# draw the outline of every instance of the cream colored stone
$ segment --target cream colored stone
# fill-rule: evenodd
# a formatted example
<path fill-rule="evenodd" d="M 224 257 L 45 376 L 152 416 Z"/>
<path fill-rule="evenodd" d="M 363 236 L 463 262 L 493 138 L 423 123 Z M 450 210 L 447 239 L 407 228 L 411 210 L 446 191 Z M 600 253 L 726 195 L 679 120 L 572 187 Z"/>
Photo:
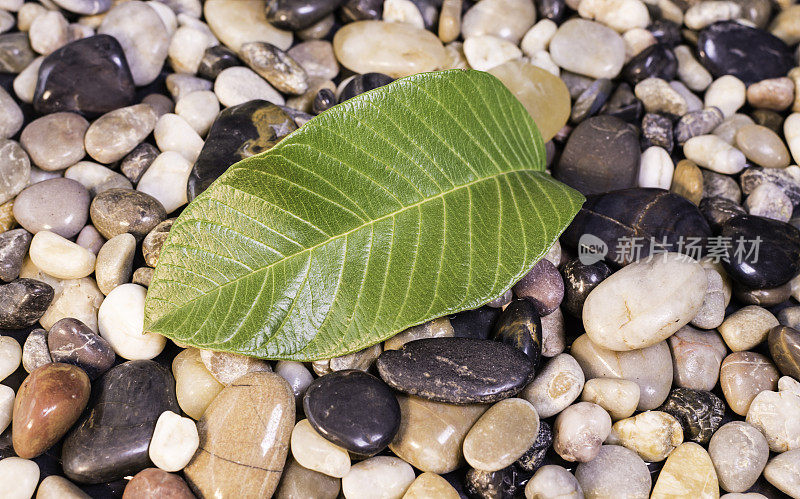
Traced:
<path fill-rule="evenodd" d="M 688 497 L 700 499 L 705 498 L 719 498 L 719 488 L 717 476 L 710 457 L 704 448 L 694 442 L 687 442 L 682 444 L 672 452 L 668 458 L 658 477 L 651 495 L 651 499 L 662 499 L 678 497 Z"/>
<path fill-rule="evenodd" d="M 758 165 L 769 168 L 783 168 L 789 165 L 790 159 L 789 152 L 781 139 L 775 132 L 764 126 L 752 124 L 744 126 L 738 130 L 735 137 L 736 145 L 745 155 L 749 160 Z"/>
<path fill-rule="evenodd" d="M 554 435 L 553 448 L 561 457 L 567 461 L 589 462 L 597 456 L 603 443 L 611 432 L 611 419 L 608 413 L 599 405 L 588 402 L 579 402 L 568 407 L 557 416 L 553 427 Z"/>
<path fill-rule="evenodd" d="M 743 82 L 734 76 L 730 75 L 725 75 L 713 81 L 706 90 L 704 102 L 706 107 L 714 106 L 720 109 L 726 118 L 730 117 L 746 103 L 746 88 Z"/>
<path fill-rule="evenodd" d="M 679 445 L 683 442 L 683 430 L 677 419 L 668 413 L 657 411 L 646 411 L 635 416 L 617 421 L 612 427 L 610 435 L 606 440 L 606 444 L 622 445 L 636 452 L 644 460 L 650 462 L 658 462 L 663 460 Z"/>
<path fill-rule="evenodd" d="M 180 153 L 175 151 L 166 151 L 157 156 L 148 169 L 144 172 L 137 185 L 137 190 L 146 193 L 158 200 L 164 207 L 167 213 L 171 213 L 184 205 L 188 203 L 187 190 L 188 181 L 193 165 L 189 160 Z"/>
<path fill-rule="evenodd" d="M 383 7 L 383 21 L 390 22 L 405 23 L 420 29 L 424 29 L 425 25 L 422 14 L 417 6 L 410 0 L 385 0 Z"/>
<path fill-rule="evenodd" d="M 532 404 L 541 418 L 546 418 L 556 415 L 567 407 L 579 397 L 584 387 L 584 374 L 576 360 L 568 354 L 562 353 L 549 360 L 537 374 L 534 380 L 525 387 L 520 396 Z"/>
<path fill-rule="evenodd" d="M 226 107 L 232 107 L 256 99 L 262 99 L 277 105 L 285 104 L 284 97 L 266 81 L 249 68 L 241 66 L 235 66 L 223 70 L 217 77 L 214 84 L 214 92 L 222 105 Z"/>
<path fill-rule="evenodd" d="M 268 362 L 256 358 L 229 352 L 220 352 L 208 350 L 200 350 L 200 357 L 202 362 L 215 379 L 226 386 L 231 384 L 242 376 L 251 372 L 270 371 L 272 370 Z"/>
<path fill-rule="evenodd" d="M 176 72 L 191 74 L 195 74 L 205 53 L 206 49 L 218 44 L 215 38 L 209 34 L 201 30 L 188 26 L 181 26 L 174 34 L 171 38 L 168 50 L 168 57 L 170 64 Z"/>
<path fill-rule="evenodd" d="M 30 247 L 30 256 L 34 264 L 43 271 L 54 277 L 62 279 L 76 279 L 88 276 L 94 271 L 96 257 L 93 253 L 61 236 L 49 231 L 39 231 L 33 237 Z"/>
<path fill-rule="evenodd" d="M 554 62 L 562 68 L 576 73 L 594 78 L 613 78 L 618 75 L 625 61 L 625 44 L 622 38 L 613 30 L 599 23 L 582 19 L 570 19 L 561 25 L 551 40 L 549 50 Z"/>
<path fill-rule="evenodd" d="M 191 126 L 191 125 L 178 115 L 171 113 L 167 113 L 160 117 L 157 122 L 153 133 L 157 145 L 162 152 L 175 151 L 184 157 L 189 162 L 194 164 L 204 144 L 203 140 Z"/>
<path fill-rule="evenodd" d="M 129 189 L 133 188 L 131 182 L 123 175 L 107 167 L 91 161 L 81 161 L 64 170 L 64 177 L 74 180 L 82 184 L 89 192 L 90 196 L 94 197 L 101 192 L 113 188 L 118 188 Z M 94 227 L 88 224 L 87 227 Z"/>
<path fill-rule="evenodd" d="M 761 392 L 767 390 L 777 390 L 779 374 L 777 369 L 767 356 L 753 352 L 745 351 L 738 351 L 727 356 L 721 366 L 720 373 L 720 384 L 724 397 L 732 411 L 741 416 L 745 416 L 753 399 Z"/>
<path fill-rule="evenodd" d="M 543 50 L 547 50 L 550 41 L 558 29 L 558 25 L 553 21 L 549 19 L 542 19 L 529 29 L 523 38 L 520 44 L 520 48 L 526 56 L 531 57 L 536 53 Z"/>
<path fill-rule="evenodd" d="M 120 108 L 102 115 L 88 127 L 84 140 L 87 153 L 98 162 L 107 164 L 120 160 L 130 152 L 152 132 L 156 124 L 157 116 L 152 107 L 146 104 L 138 104 L 131 106 Z"/>
<path fill-rule="evenodd" d="M 713 135 L 703 135 L 692 137 L 684 144 L 683 149 L 685 156 L 699 166 L 715 172 L 732 175 L 738 173 L 746 167 L 746 157 L 742 152 L 732 146 L 714 133 Z"/>
<path fill-rule="evenodd" d="M 529 481 L 524 490 L 526 499 L 584 499 L 584 494 L 580 485 L 574 475 L 561 466 L 555 465 L 545 465 L 538 469 L 534 475 Z"/>
<path fill-rule="evenodd" d="M 800 395 L 790 391 L 762 391 L 753 399 L 747 412 L 746 421 L 759 429 L 766 439 L 772 452 L 783 452 L 791 450 L 800 449 Z"/>
<path fill-rule="evenodd" d="M 764 476 L 767 481 L 783 492 L 793 498 L 800 497 L 800 450 L 792 450 L 778 455 L 771 459 L 764 470 Z"/>
<path fill-rule="evenodd" d="M 307 419 L 303 419 L 296 424 L 291 435 L 291 451 L 294 458 L 301 465 L 309 469 L 331 476 L 340 478 L 346 476 L 352 467 L 347 450 L 332 443 L 316 432 Z"/>
<path fill-rule="evenodd" d="M 82 491 L 79 487 L 63 477 L 56 475 L 49 475 L 42 480 L 37 490 L 36 499 L 92 499 L 89 495 Z"/>
<path fill-rule="evenodd" d="M 383 456 L 377 456 L 365 460 L 351 466 L 349 471 L 342 479 L 342 491 L 346 499 L 371 499 L 377 497 L 388 499 L 401 499 L 416 477 L 413 468 L 407 463 L 397 457 Z"/>
<path fill-rule="evenodd" d="M 144 303 L 146 288 L 136 284 L 128 283 L 115 288 L 108 294 L 98 310 L 98 325 L 101 336 L 108 341 L 114 350 L 119 356 L 129 360 L 150 359 L 154 358 L 163 350 L 167 339 L 159 334 L 143 331 L 144 309 Z"/>
<path fill-rule="evenodd" d="M 642 28 L 633 28 L 624 32 L 622 36 L 626 46 L 626 62 L 630 61 L 635 56 L 650 46 L 658 43 L 655 37 L 649 30 Z"/>
<path fill-rule="evenodd" d="M 336 499 L 340 497 L 341 479 L 328 476 L 318 472 L 305 468 L 297 463 L 290 454 L 287 459 L 281 475 L 280 482 L 274 496 L 277 499 Z"/>
<path fill-rule="evenodd" d="M 640 170 L 638 180 L 638 186 L 645 188 L 658 188 L 667 190 L 671 185 L 675 167 L 669 153 L 661 147 L 657 146 L 651 146 L 642 153 L 640 163 Z"/>
<path fill-rule="evenodd" d="M 777 318 L 767 310 L 762 307 L 754 305 L 749 305 L 738 310 L 728 316 L 718 329 L 729 348 L 735 352 L 751 349 L 766 340 L 770 329 L 780 324 Z"/>
<path fill-rule="evenodd" d="M 712 391 L 718 381 L 720 368 L 727 351 L 726 346 L 720 335 L 714 331 L 701 331 L 688 325 L 683 327 L 668 339 L 673 359 L 673 376 L 676 386 L 697 390 Z"/>
<path fill-rule="evenodd" d="M 61 47 L 68 42 L 68 22 L 61 12 L 55 10 L 51 10 L 36 17 L 32 22 L 29 29 L 29 35 L 31 47 L 38 53 L 43 55 L 47 55 Z"/>
<path fill-rule="evenodd" d="M 207 370 L 200 357 L 200 351 L 195 348 L 188 348 L 177 354 L 172 363 L 172 372 L 176 381 L 176 393 L 178 402 L 182 410 L 195 420 L 199 420 L 208 406 L 224 386 L 215 379 L 211 373 Z"/>
<path fill-rule="evenodd" d="M 40 56 L 35 59 L 14 78 L 13 85 L 14 92 L 21 101 L 28 103 L 32 103 L 35 92 L 35 88 L 38 80 L 38 72 L 44 58 L 44 56 Z"/>
<path fill-rule="evenodd" d="M 171 411 L 165 411 L 159 417 L 156 423 L 153 435 L 150 442 L 148 451 L 151 461 L 162 470 L 169 472 L 176 472 L 182 470 L 192 458 L 199 445 L 199 438 L 195 422 L 189 418 L 185 418 Z"/>
<path fill-rule="evenodd" d="M 712 83 L 713 79 L 710 73 L 695 59 L 691 49 L 685 45 L 680 45 L 673 50 L 678 63 L 678 76 L 686 85 L 690 89 L 697 92 L 702 92 Z"/>
<path fill-rule="evenodd" d="M 651 477 L 647 466 L 635 452 L 622 446 L 608 445 L 603 445 L 597 457 L 593 461 L 579 464 L 575 471 L 575 476 L 587 498 L 609 498 L 624 497 L 628 499 L 648 499 L 651 487 Z"/>
<path fill-rule="evenodd" d="M 640 390 L 639 385 L 631 381 L 623 379 L 603 378 L 596 378 L 586 381 L 580 400 L 594 403 L 600 406 L 607 411 L 613 420 L 620 420 L 631 416 L 635 411 L 639 402 Z"/>
<path fill-rule="evenodd" d="M 219 113 L 220 105 L 216 95 L 211 91 L 197 91 L 188 94 L 180 98 L 176 104 L 175 110 L 175 114 L 182 117 L 201 136 L 205 136 Z"/>
<path fill-rule="evenodd" d="M 664 80 L 659 78 L 651 77 L 637 83 L 634 89 L 636 97 L 641 100 L 647 112 L 671 114 L 677 116 L 683 116 L 688 110 L 688 105 L 685 98 L 673 88 Z"/>
<path fill-rule="evenodd" d="M 488 35 L 479 35 L 465 39 L 463 47 L 465 56 L 471 68 L 482 71 L 487 71 L 506 62 L 520 58 L 522 54 L 521 50 L 514 44 L 506 40 L 496 37 Z"/>
<path fill-rule="evenodd" d="M 98 310 L 104 299 L 104 296 L 94 279 L 89 277 L 77 279 L 60 280 L 55 288 L 55 297 L 44 314 L 38 321 L 43 328 L 48 329 L 59 320 L 69 317 L 77 319 L 81 321 L 96 333 L 99 332 L 98 323 Z"/>
<path fill-rule="evenodd" d="M 204 16 L 210 28 L 219 40 L 237 53 L 243 43 L 258 41 L 268 42 L 283 50 L 287 50 L 292 44 L 293 37 L 291 32 L 277 29 L 266 20 L 265 11 L 266 0 L 207 0 L 203 7 Z"/>
<path fill-rule="evenodd" d="M 16 371 L 20 365 L 22 358 L 22 348 L 18 342 L 13 338 L 9 336 L 0 336 L 0 382 Z"/>
<path fill-rule="evenodd" d="M 11 422 L 12 418 L 13 408 L 15 396 L 14 390 L 10 386 L 4 385 L 0 385 L 0 433 L 4 432 Z M 2 357 L 2 352 L 0 352 L 0 363 L 4 363 L 4 359 Z M 0 344 L 0 350 L 4 347 Z M 0 372 L 0 376 L 4 376 L 2 372 Z"/>
<path fill-rule="evenodd" d="M 795 163 L 800 163 L 800 113 L 793 113 L 787 117 L 783 124 L 784 135 Z"/>
<path fill-rule="evenodd" d="M 452 42 L 458 38 L 461 32 L 461 25 L 463 0 L 443 0 L 439 18 L 438 33 L 440 40 L 444 43 L 448 43 Z"/>
<path fill-rule="evenodd" d="M 441 499 L 457 499 L 460 497 L 458 493 L 452 485 L 439 475 L 434 473 L 424 472 L 418 476 L 404 494 L 402 499 L 430 499 L 434 498 Z"/>
<path fill-rule="evenodd" d="M 116 287 L 130 281 L 133 261 L 136 249 L 136 239 L 132 234 L 124 233 L 112 238 L 105 243 L 97 254 L 95 275 L 98 287 L 106 296 Z"/>
<path fill-rule="evenodd" d="M 650 17 L 646 6 L 641 0 L 581 0 L 578 6 L 578 14 L 583 18 L 595 20 L 621 33 L 634 28 L 646 28 L 650 23 Z"/>
<path fill-rule="evenodd" d="M 539 417 L 533 405 L 522 398 L 508 398 L 500 401 L 491 406 L 474 424 L 464 439 L 463 448 L 464 457 L 473 468 L 484 471 L 496 471 L 508 467 L 522 456 L 535 443 L 539 430 Z"/>
<path fill-rule="evenodd" d="M 474 36 L 489 35 L 505 39 L 515 44 L 519 44 L 520 40 L 526 32 L 534 23 L 536 19 L 536 12 L 532 0 L 485 0 L 477 3 L 466 12 L 463 17 L 461 33 L 464 39 Z"/>
<path fill-rule="evenodd" d="M 0 484 L 3 484 L 3 499 L 30 499 L 33 495 L 38 483 L 40 475 L 39 466 L 33 461 L 16 457 L 8 457 L 0 461 Z"/>
<path fill-rule="evenodd" d="M 722 21 L 726 21 L 738 18 L 741 14 L 742 6 L 736 2 L 724 0 L 707 0 L 693 5 L 685 12 L 684 21 L 685 25 L 691 29 L 696 30 L 700 30 L 716 22 Z"/>

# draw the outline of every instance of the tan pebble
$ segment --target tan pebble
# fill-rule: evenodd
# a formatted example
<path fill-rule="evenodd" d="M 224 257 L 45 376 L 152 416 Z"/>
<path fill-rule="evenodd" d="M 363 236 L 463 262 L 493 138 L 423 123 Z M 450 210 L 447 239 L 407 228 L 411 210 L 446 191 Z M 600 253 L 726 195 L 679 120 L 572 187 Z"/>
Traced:
<path fill-rule="evenodd" d="M 463 451 L 465 459 L 473 468 L 483 471 L 496 471 L 509 466 L 522 456 L 535 442 L 538 434 L 539 426 L 539 417 L 533 405 L 529 402 L 520 398 L 510 398 L 499 401 L 489 408 L 475 423 L 465 437 L 463 445 Z"/>
<path fill-rule="evenodd" d="M 623 419 L 614 423 L 610 434 L 605 443 L 610 444 L 622 445 L 638 453 L 643 460 L 650 462 L 658 462 L 663 460 L 679 445 L 683 442 L 683 433 L 681 425 L 676 418 L 669 414 L 659 411 L 647 411 L 630 418 Z"/>
<path fill-rule="evenodd" d="M 614 420 L 618 420 L 626 418 L 632 415 L 635 411 L 639 400 L 640 390 L 639 385 L 633 382 L 624 379 L 602 378 L 596 378 L 586 381 L 581 400 L 597 404 L 604 408 Z"/>
<path fill-rule="evenodd" d="M 658 477 L 651 495 L 651 499 L 662 499 L 678 497 L 689 497 L 698 499 L 705 498 L 719 498 L 719 488 L 717 476 L 710 457 L 704 448 L 694 442 L 688 442 L 682 444 L 672 452 L 668 458 Z"/>

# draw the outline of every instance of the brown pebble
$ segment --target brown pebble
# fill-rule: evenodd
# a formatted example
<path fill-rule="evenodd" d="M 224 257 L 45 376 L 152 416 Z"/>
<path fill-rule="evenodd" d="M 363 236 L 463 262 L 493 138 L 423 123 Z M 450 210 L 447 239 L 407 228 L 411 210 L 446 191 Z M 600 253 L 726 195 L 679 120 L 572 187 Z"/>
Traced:
<path fill-rule="evenodd" d="M 740 351 L 728 355 L 723 362 L 720 371 L 720 386 L 727 402 L 733 412 L 742 416 L 746 415 L 752 401 L 760 392 L 767 390 L 776 390 L 779 376 L 778 371 L 766 356 L 754 352 Z"/>
<path fill-rule="evenodd" d="M 154 498 L 163 499 L 191 499 L 195 497 L 183 479 L 178 475 L 166 472 L 158 468 L 146 468 L 135 475 L 125 487 L 123 495 L 123 499 L 150 499 Z"/>
<path fill-rule="evenodd" d="M 800 331 L 786 326 L 776 326 L 769 331 L 768 338 L 768 344 L 771 356 L 782 374 L 793 377 L 795 379 L 800 380 Z"/>
<path fill-rule="evenodd" d="M 689 200 L 696 205 L 698 205 L 703 196 L 703 178 L 702 173 L 698 166 L 690 160 L 684 159 L 677 164 L 674 172 L 670 189 L 673 192 Z"/>
<path fill-rule="evenodd" d="M 760 108 L 778 111 L 783 111 L 793 103 L 795 87 L 794 83 L 790 78 L 784 77 L 761 80 L 749 86 L 746 93 L 748 103 L 755 108 Z"/>

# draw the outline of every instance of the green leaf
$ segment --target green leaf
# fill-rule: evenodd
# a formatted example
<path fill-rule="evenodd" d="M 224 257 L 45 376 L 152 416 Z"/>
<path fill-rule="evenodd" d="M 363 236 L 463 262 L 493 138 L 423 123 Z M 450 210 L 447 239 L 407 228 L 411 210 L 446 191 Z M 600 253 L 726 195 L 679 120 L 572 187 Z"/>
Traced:
<path fill-rule="evenodd" d="M 375 344 L 406 328 L 440 316 L 479 306 L 503 293 L 531 269 L 563 231 L 583 203 L 583 196 L 544 173 L 544 148 L 540 134 L 526 110 L 496 78 L 485 72 L 455 70 L 415 75 L 358 96 L 320 115 L 266 152 L 237 163 L 188 206 L 175 223 L 162 250 L 146 299 L 145 328 L 199 348 L 237 352 L 263 358 L 307 361 L 338 356 Z"/>

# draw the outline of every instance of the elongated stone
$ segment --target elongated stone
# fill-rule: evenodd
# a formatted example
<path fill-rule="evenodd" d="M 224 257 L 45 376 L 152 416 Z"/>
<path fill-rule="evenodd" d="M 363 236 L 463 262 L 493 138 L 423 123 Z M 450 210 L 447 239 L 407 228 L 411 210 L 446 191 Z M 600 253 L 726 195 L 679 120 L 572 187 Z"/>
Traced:
<path fill-rule="evenodd" d="M 534 407 L 524 399 L 514 398 L 509 398 L 496 403 L 477 420 L 465 437 L 463 445 L 464 456 L 467 462 L 474 468 L 485 471 L 497 471 L 510 465 L 522 456 L 536 442 L 539 426 L 539 417 Z"/>
<path fill-rule="evenodd" d="M 625 59 L 625 43 L 621 37 L 611 29 L 599 23 L 582 19 L 570 19 L 560 26 L 551 40 L 549 50 L 554 62 L 564 69 L 593 78 L 615 78 L 622 69 Z"/>

